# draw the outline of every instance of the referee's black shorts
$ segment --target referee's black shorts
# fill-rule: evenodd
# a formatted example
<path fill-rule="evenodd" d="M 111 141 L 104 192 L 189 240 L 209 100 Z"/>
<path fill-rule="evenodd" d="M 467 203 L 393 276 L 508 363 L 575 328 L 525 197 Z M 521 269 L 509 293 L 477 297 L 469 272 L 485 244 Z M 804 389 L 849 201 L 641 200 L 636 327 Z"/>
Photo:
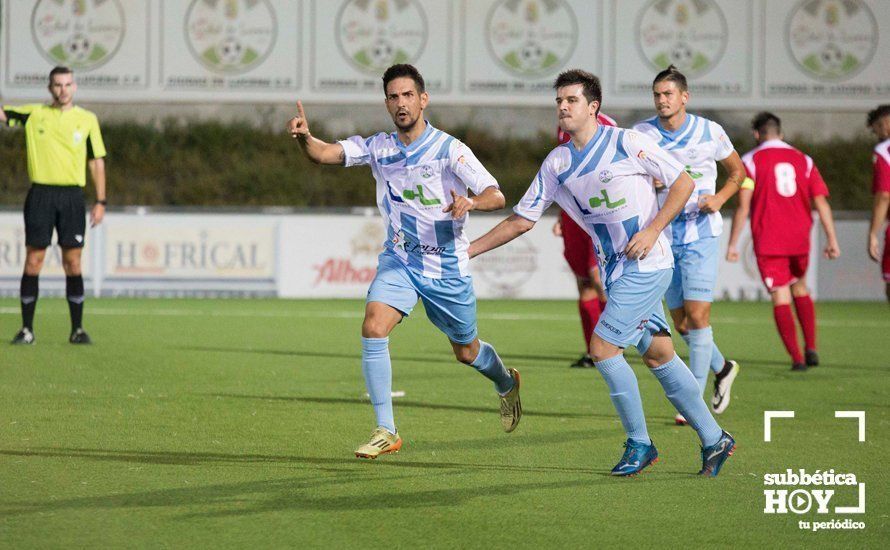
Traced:
<path fill-rule="evenodd" d="M 78 248 L 84 246 L 86 223 L 85 201 L 82 187 L 78 185 L 47 185 L 34 183 L 29 191 L 24 206 L 25 235 L 27 246 L 41 249 L 50 246 L 54 228 L 57 232 L 59 245 L 64 248 Z"/>

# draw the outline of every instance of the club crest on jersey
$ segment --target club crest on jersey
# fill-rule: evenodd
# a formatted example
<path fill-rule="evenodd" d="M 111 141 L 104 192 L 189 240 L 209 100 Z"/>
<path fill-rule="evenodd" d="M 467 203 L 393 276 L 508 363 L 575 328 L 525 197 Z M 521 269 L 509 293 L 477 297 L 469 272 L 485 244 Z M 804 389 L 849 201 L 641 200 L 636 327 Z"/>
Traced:
<path fill-rule="evenodd" d="M 430 178 L 434 175 L 433 173 L 433 169 L 428 165 L 423 165 L 420 171 L 421 177 L 426 179 Z"/>
<path fill-rule="evenodd" d="M 602 170 L 599 175 L 599 178 L 602 183 L 607 183 L 612 180 L 614 176 L 613 175 L 611 171 L 607 170 Z"/>
<path fill-rule="evenodd" d="M 83 138 L 83 134 L 79 131 L 75 131 L 73 134 L 73 140 L 74 144 L 80 144 Z"/>
<path fill-rule="evenodd" d="M 596 208 L 603 206 L 609 209 L 614 209 L 626 204 L 626 199 L 622 198 L 616 201 L 611 201 L 606 190 L 604 188 L 601 192 L 602 198 L 598 197 L 592 197 L 588 200 L 591 207 Z"/>

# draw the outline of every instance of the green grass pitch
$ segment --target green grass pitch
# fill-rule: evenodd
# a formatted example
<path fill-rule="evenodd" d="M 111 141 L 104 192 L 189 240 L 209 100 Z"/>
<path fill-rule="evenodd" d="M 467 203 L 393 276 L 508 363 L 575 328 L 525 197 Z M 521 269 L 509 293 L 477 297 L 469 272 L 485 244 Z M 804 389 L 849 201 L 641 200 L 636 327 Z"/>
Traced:
<path fill-rule="evenodd" d="M 469 367 L 455 363 L 446 340 L 418 310 L 391 337 L 395 389 L 406 393 L 395 401 L 396 421 L 406 443 L 399 454 L 361 462 L 351 452 L 374 428 L 360 367 L 361 301 L 91 300 L 84 316 L 95 345 L 77 348 L 67 344 L 68 318 L 64 300 L 43 298 L 38 305 L 35 347 L 0 346 L 0 546 L 11 548 L 57 547 L 298 547 L 603 547 L 886 547 L 890 536 L 887 467 L 890 408 L 890 314 L 885 304 L 817 304 L 823 367 L 794 374 L 775 332 L 769 304 L 715 304 L 713 323 L 720 348 L 743 365 L 729 410 L 717 419 L 738 440 L 738 449 L 717 479 L 698 479 L 699 446 L 693 430 L 672 426 L 673 411 L 654 377 L 629 353 L 640 383 L 651 433 L 662 460 L 636 479 L 613 479 L 606 474 L 620 456 L 623 433 L 598 372 L 567 368 L 580 352 L 580 330 L 574 302 L 481 301 L 479 331 L 523 377 L 524 419 L 514 434 L 502 433 L 493 386 Z M 764 515 L 763 475 L 789 468 L 853 473 L 867 486 L 865 515 Z M 798 521 L 824 521 L 848 517 L 866 524 L 864 531 L 804 531 Z M 0 336 L 10 339 L 19 326 L 17 300 L 0 300 Z M 763 442 L 763 410 L 795 410 L 796 419 L 775 421 L 772 442 Z M 866 410 L 866 442 L 858 443 L 855 419 L 834 419 L 834 410 Z M 839 487 L 833 505 L 854 506 L 855 491 Z"/>

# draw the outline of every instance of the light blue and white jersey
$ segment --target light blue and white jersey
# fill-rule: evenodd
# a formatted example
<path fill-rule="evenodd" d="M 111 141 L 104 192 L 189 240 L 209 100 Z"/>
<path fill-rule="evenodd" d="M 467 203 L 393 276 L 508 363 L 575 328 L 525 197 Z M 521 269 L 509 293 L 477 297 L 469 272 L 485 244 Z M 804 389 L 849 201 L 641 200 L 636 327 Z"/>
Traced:
<path fill-rule="evenodd" d="M 723 128 L 717 123 L 705 118 L 687 113 L 685 123 L 675 131 L 666 130 L 660 124 L 658 117 L 654 117 L 636 124 L 633 128 L 651 137 L 677 160 L 683 164 L 695 183 L 695 189 L 684 209 L 671 223 L 671 236 L 672 244 L 688 244 L 704 237 L 714 237 L 722 234 L 723 220 L 720 213 L 701 214 L 698 204 L 700 195 L 716 194 L 717 167 L 716 162 L 723 160 L 731 155 L 734 150 L 732 143 Z M 659 203 L 662 204 L 668 192 L 662 189 L 659 193 Z"/>
<path fill-rule="evenodd" d="M 451 191 L 466 197 L 468 188 L 478 195 L 488 187 L 497 187 L 497 182 L 482 165 L 467 146 L 453 137 L 427 124 L 426 131 L 408 146 L 402 144 L 395 133 L 379 133 L 367 138 L 356 136 L 340 141 L 345 153 L 345 166 L 370 165 L 376 184 L 377 204 L 387 225 L 387 239 L 384 244 L 385 252 L 394 255 L 408 267 L 430 278 L 451 278 L 469 275 L 467 252 L 470 243 L 463 230 L 469 215 L 456 219 L 442 209 L 452 202 Z"/>
<path fill-rule="evenodd" d="M 591 235 L 605 281 L 608 286 L 625 273 L 654 271 L 673 267 L 673 259 L 668 238 L 663 231 L 644 260 L 628 260 L 623 252 L 632 236 L 652 222 L 659 209 L 652 178 L 658 179 L 670 187 L 683 172 L 684 167 L 659 147 L 646 135 L 630 130 L 600 125 L 596 133 L 581 152 L 570 141 L 557 147 L 548 155 L 535 179 L 513 212 L 536 223 L 554 201 L 583 228 Z"/>

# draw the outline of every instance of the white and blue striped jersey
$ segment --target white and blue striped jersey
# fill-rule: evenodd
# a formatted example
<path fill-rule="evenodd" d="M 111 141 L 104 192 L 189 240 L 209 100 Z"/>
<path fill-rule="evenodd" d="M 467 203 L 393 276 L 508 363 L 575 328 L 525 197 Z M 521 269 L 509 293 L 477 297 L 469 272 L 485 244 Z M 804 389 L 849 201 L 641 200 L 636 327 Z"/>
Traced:
<path fill-rule="evenodd" d="M 700 195 L 716 194 L 717 167 L 716 161 L 725 160 L 735 149 L 723 128 L 717 123 L 705 118 L 687 113 L 686 119 L 681 127 L 674 131 L 665 130 L 660 124 L 657 116 L 635 124 L 634 129 L 651 137 L 677 160 L 684 165 L 695 183 L 695 190 L 681 213 L 671 223 L 671 235 L 672 244 L 688 244 L 704 237 L 714 237 L 722 234 L 723 220 L 720 213 L 701 214 L 698 204 Z M 662 205 L 667 194 L 666 190 L 660 190 L 659 200 Z"/>
<path fill-rule="evenodd" d="M 659 147 L 646 135 L 630 130 L 600 125 L 596 133 L 581 152 L 570 141 L 557 147 L 548 155 L 535 179 L 513 212 L 536 223 L 554 200 L 575 221 L 591 235 L 605 281 L 608 286 L 624 273 L 653 271 L 673 267 L 673 258 L 669 241 L 664 231 L 644 260 L 628 260 L 623 252 L 632 236 L 652 222 L 659 209 L 653 182 L 655 177 L 670 187 L 684 171 L 684 167 Z"/>
<path fill-rule="evenodd" d="M 426 123 L 425 132 L 408 146 L 402 145 L 396 133 L 379 133 L 367 138 L 356 136 L 340 141 L 345 153 L 345 166 L 370 165 L 376 184 L 376 195 L 378 207 L 387 225 L 387 239 L 384 244 L 385 252 L 394 255 L 408 267 L 426 277 L 439 279 L 469 276 L 468 255 L 469 240 L 463 231 L 468 215 L 456 220 L 442 209 L 452 201 L 451 194 L 452 189 L 458 195 L 467 196 L 468 188 L 478 195 L 486 188 L 499 185 L 464 143 Z"/>

